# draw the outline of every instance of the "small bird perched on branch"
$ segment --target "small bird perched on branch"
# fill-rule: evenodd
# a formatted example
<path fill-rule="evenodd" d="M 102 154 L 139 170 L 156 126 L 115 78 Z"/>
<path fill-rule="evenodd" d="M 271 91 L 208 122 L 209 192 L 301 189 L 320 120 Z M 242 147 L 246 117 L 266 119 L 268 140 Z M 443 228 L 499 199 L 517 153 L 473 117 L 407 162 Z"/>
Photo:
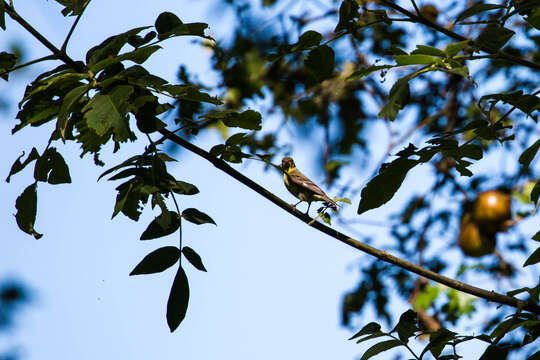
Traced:
<path fill-rule="evenodd" d="M 321 189 L 297 169 L 293 160 L 291 157 L 283 157 L 281 166 L 284 173 L 284 183 L 288 190 L 301 201 L 291 206 L 295 208 L 300 202 L 305 201 L 309 204 L 306 213 L 307 215 L 312 201 L 320 201 L 324 202 L 326 206 L 330 207 L 336 210 L 338 206 L 338 204 L 327 196 L 322 189 Z"/>

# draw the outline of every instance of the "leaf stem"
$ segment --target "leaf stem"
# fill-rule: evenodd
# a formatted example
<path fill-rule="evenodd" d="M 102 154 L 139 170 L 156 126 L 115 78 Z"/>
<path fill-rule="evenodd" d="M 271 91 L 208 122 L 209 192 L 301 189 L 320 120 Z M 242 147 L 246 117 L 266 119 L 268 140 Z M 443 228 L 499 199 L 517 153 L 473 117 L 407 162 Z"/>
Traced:
<path fill-rule="evenodd" d="M 56 55 L 49 55 L 21 64 L 13 67 L 4 71 L 0 72 L 0 76 L 10 73 L 21 68 L 35 64 L 44 61 L 57 59 Z"/>

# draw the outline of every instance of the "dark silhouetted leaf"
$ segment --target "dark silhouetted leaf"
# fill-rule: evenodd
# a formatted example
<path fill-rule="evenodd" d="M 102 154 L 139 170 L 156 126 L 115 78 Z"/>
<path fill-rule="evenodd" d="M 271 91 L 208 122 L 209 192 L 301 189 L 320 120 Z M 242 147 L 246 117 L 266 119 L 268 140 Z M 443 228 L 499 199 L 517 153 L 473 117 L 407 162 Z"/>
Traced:
<path fill-rule="evenodd" d="M 540 231 L 539 231 L 531 238 L 536 241 L 540 241 Z"/>
<path fill-rule="evenodd" d="M 316 48 L 310 51 L 307 56 L 305 60 L 304 65 L 309 69 L 311 74 L 313 75 L 317 82 L 321 82 L 326 79 L 332 76 L 334 70 L 335 62 L 335 58 L 334 51 L 328 45 L 324 45 Z"/>
<path fill-rule="evenodd" d="M 384 204 L 390 200 L 401 185 L 408 171 L 420 162 L 416 160 L 412 160 L 404 158 L 398 158 L 392 162 L 384 165 L 379 171 L 379 174 L 375 177 L 362 189 L 360 202 L 358 210 L 358 214 L 361 214 L 371 209 L 376 208 Z"/>
<path fill-rule="evenodd" d="M 238 127 L 250 130 L 261 130 L 261 114 L 255 111 L 251 110 L 247 110 L 241 113 L 230 111 L 214 112 L 204 115 L 205 118 L 210 119 L 222 120 L 225 125 L 229 127 Z"/>
<path fill-rule="evenodd" d="M 39 154 L 36 149 L 37 148 L 32 148 L 31 152 L 30 153 L 24 162 L 21 163 L 20 159 L 25 155 L 24 151 L 23 154 L 16 159 L 11 168 L 8 177 L 6 178 L 6 182 L 10 183 L 10 180 L 11 176 L 19 172 L 25 168 L 28 164 L 37 159 L 39 159 Z"/>
<path fill-rule="evenodd" d="M 184 246 L 182 250 L 182 252 L 188 261 L 196 268 L 201 271 L 207 272 L 205 271 L 207 271 L 203 263 L 201 258 L 192 248 L 185 246 Z"/>
<path fill-rule="evenodd" d="M 313 30 L 309 30 L 304 33 L 300 36 L 298 41 L 296 44 L 292 44 L 290 48 L 290 52 L 303 51 L 315 46 L 318 46 L 323 38 L 321 34 Z"/>
<path fill-rule="evenodd" d="M 109 57 L 99 61 L 91 66 L 90 69 L 92 72 L 97 73 L 102 70 L 116 63 L 128 60 L 136 63 L 141 64 L 145 62 L 153 53 L 162 48 L 158 45 L 154 45 L 136 49 L 130 52 L 126 53 L 113 57 Z"/>
<path fill-rule="evenodd" d="M 87 52 L 86 57 L 87 66 L 91 67 L 102 60 L 109 58 L 113 58 L 117 56 L 122 47 L 127 44 L 129 40 L 140 32 L 150 27 L 148 26 L 144 27 L 139 27 L 128 31 L 121 34 L 115 35 L 108 38 L 98 45 L 93 47 Z"/>
<path fill-rule="evenodd" d="M 495 345 L 489 345 L 488 347 L 479 359 L 480 360 L 506 360 L 508 355 L 508 349 L 506 348 L 502 348 Z"/>
<path fill-rule="evenodd" d="M 540 196 L 540 180 L 538 180 L 535 184 L 531 192 L 530 199 L 531 197 L 531 202 L 535 204 L 537 203 Z"/>
<path fill-rule="evenodd" d="M 154 219 L 143 233 L 140 238 L 140 240 L 146 240 L 153 239 L 165 236 L 174 233 L 180 226 L 180 219 L 177 213 L 173 211 L 165 211 Z"/>
<path fill-rule="evenodd" d="M 65 16 L 74 16 L 82 14 L 83 11 L 85 7 L 90 1 L 91 0 L 55 0 L 66 8 L 62 9 L 62 14 Z"/>
<path fill-rule="evenodd" d="M 199 191 L 197 187 L 196 186 L 186 182 L 180 181 L 176 180 L 178 181 L 174 181 L 171 185 L 171 190 L 174 192 L 178 194 L 187 195 L 193 195 L 199 193 Z"/>
<path fill-rule="evenodd" d="M 380 332 L 381 327 L 378 323 L 372 322 L 371 322 L 366 325 L 359 331 L 352 336 L 349 340 L 353 340 L 354 339 L 364 335 Z"/>
<path fill-rule="evenodd" d="M 177 247 L 171 246 L 167 246 L 158 249 L 150 253 L 131 271 L 130 276 L 135 275 L 145 274 L 149 274 L 161 272 L 167 269 L 177 263 L 181 255 L 180 251 Z"/>
<path fill-rule="evenodd" d="M 71 183 L 71 180 L 68 166 L 60 153 L 58 153 L 54 147 L 49 147 L 44 153 L 36 162 L 34 170 L 34 176 L 35 180 L 40 181 L 47 182 L 51 184 Z"/>
<path fill-rule="evenodd" d="M 78 102 L 81 98 L 89 89 L 89 85 L 81 85 L 70 90 L 63 99 L 58 115 L 57 125 L 57 129 L 60 133 L 61 136 L 64 140 L 66 137 L 66 130 L 68 123 L 68 118 L 72 108 L 74 104 Z"/>
<path fill-rule="evenodd" d="M 1 73 L 8 70 L 14 66 L 15 65 L 17 61 L 17 57 L 13 54 L 5 52 L 0 52 L 0 73 Z M 0 76 L 2 78 L 7 81 L 9 73 L 5 73 Z M 3 14 L 4 13 L 0 12 L 0 19 L 3 19 Z"/>
<path fill-rule="evenodd" d="M 539 262 L 540 262 L 540 248 L 537 248 L 528 258 L 525 262 L 523 266 L 525 267 L 526 266 L 535 264 Z"/>
<path fill-rule="evenodd" d="M 361 360 L 366 360 L 371 358 L 376 355 L 377 355 L 382 352 L 389 350 L 398 346 L 403 346 L 403 343 L 401 341 L 392 339 L 393 340 L 388 340 L 380 342 L 376 344 L 371 347 L 365 352 L 361 358 Z"/>
<path fill-rule="evenodd" d="M 458 15 L 455 21 L 456 23 L 475 15 L 491 10 L 505 8 L 505 6 L 503 5 L 491 4 L 477 3 L 463 11 Z"/>
<path fill-rule="evenodd" d="M 401 315 L 398 323 L 392 332 L 397 331 L 399 337 L 402 342 L 407 342 L 410 337 L 414 336 L 415 332 L 419 330 L 416 324 L 417 320 L 417 316 L 415 312 L 411 310 L 407 310 L 406 312 Z"/>
<path fill-rule="evenodd" d="M 28 234 L 33 235 L 37 240 L 43 236 L 34 230 L 34 226 L 36 218 L 37 206 L 37 199 L 36 184 L 32 184 L 26 188 L 23 192 L 16 200 L 16 206 L 17 212 L 15 216 L 17 224 L 21 230 Z"/>
<path fill-rule="evenodd" d="M 168 300 L 167 307 L 167 315 L 166 313 L 167 322 L 171 332 L 178 328 L 178 327 L 185 317 L 187 310 L 189 299 L 189 286 L 187 277 L 182 267 L 180 267 L 175 277 Z"/>
<path fill-rule="evenodd" d="M 491 94 L 483 96 L 480 100 L 480 102 L 487 100 L 501 101 L 504 103 L 508 103 L 516 107 L 528 115 L 530 115 L 535 121 L 537 117 L 532 115 L 532 112 L 540 109 L 540 99 L 537 95 L 524 94 L 521 90 L 511 93 L 503 93 Z"/>
<path fill-rule="evenodd" d="M 213 219 L 206 214 L 194 208 L 187 208 L 189 209 L 185 209 L 182 213 L 182 217 L 188 221 L 199 225 L 200 224 L 210 223 L 216 225 L 216 224 Z"/>
<path fill-rule="evenodd" d="M 172 36 L 193 35 L 208 38 L 210 37 L 204 35 L 204 30 L 209 26 L 204 23 L 189 23 L 185 24 L 174 14 L 170 12 L 162 12 L 158 17 L 155 23 L 155 27 L 158 34 L 158 38 L 161 40 Z"/>
<path fill-rule="evenodd" d="M 540 147 L 540 139 L 539 139 L 522 153 L 519 158 L 519 163 L 523 165 L 525 169 L 528 168 L 532 160 L 533 160 L 537 153 Z"/>
<path fill-rule="evenodd" d="M 438 359 L 441 353 L 448 342 L 456 337 L 456 333 L 450 331 L 444 328 L 442 328 L 429 335 L 430 337 L 429 344 L 425 347 L 420 356 L 421 358 L 427 351 L 431 351 L 432 355 L 437 359 Z"/>
<path fill-rule="evenodd" d="M 495 25 L 490 24 L 485 27 L 480 34 L 476 40 L 477 44 L 490 50 L 491 51 L 497 51 L 501 49 L 510 39 L 515 33 L 515 32 L 509 29 Z"/>

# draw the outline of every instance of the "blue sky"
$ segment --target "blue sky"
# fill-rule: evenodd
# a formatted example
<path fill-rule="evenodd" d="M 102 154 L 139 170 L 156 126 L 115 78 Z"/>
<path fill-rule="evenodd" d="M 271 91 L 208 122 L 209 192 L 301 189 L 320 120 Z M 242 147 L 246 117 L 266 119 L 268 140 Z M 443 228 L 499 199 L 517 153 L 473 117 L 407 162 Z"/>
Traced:
<path fill-rule="evenodd" d="M 181 199 L 181 208 L 196 207 L 212 216 L 218 226 L 185 224 L 183 231 L 184 244 L 194 248 L 202 257 L 209 273 L 202 273 L 186 265 L 192 292 L 187 317 L 178 330 L 171 335 L 165 320 L 167 298 L 174 274 L 173 268 L 156 275 L 129 277 L 129 272 L 145 255 L 159 247 L 177 244 L 177 235 L 145 242 L 137 240 L 155 214 L 148 207 L 138 224 L 120 215 L 110 221 L 115 198 L 115 182 L 95 181 L 104 169 L 95 167 L 90 156 L 79 160 L 80 148 L 71 144 L 57 147 L 70 166 L 72 184 L 57 186 L 39 184 L 37 230 L 46 235 L 38 241 L 19 231 L 13 217 L 15 199 L 32 180 L 31 167 L 13 177 L 11 183 L 0 182 L 0 222 L 2 229 L 0 278 L 21 279 L 31 290 L 34 299 L 18 319 L 16 328 L 9 336 L 9 343 L 15 345 L 23 359 L 178 359 L 274 359 L 279 358 L 352 359 L 366 349 L 346 340 L 353 332 L 340 327 L 340 306 L 342 294 L 356 284 L 358 264 L 373 260 L 359 252 L 313 230 L 201 159 L 184 154 L 169 170 L 180 179 L 196 184 L 201 191 L 198 195 Z M 138 26 L 151 25 L 160 12 L 172 11 L 185 22 L 208 22 L 212 33 L 218 38 L 229 37 L 232 14 L 212 7 L 213 2 L 157 1 L 150 6 L 144 1 L 116 1 L 105 4 L 95 0 L 88 8 L 73 37 L 68 52 L 74 59 L 83 58 L 88 45 L 98 44 L 107 37 Z M 215 81 L 208 72 L 209 58 L 202 49 L 186 38 L 171 40 L 148 63 L 149 70 L 173 82 L 180 63 L 184 63 L 205 82 Z M 28 128 L 11 137 L 16 108 L 12 107 L 0 120 L 0 148 L 4 161 L 0 162 L 0 174 L 6 177 L 13 160 L 34 145 L 42 151 L 53 125 L 42 129 Z M 61 17 L 57 3 L 28 0 L 16 3 L 18 11 L 55 44 L 60 45 L 73 20 Z M 259 163 L 237 168 L 286 201 L 293 201 L 277 173 L 263 171 Z M 22 98 L 25 84 L 46 68 L 38 67 L 12 75 L 10 83 L 0 82 L 0 90 L 15 102 Z M 17 36 L 0 36 L 0 46 L 21 41 L 30 58 L 46 55 L 46 49 L 17 29 Z M 124 146 L 117 154 L 112 154 L 112 147 L 105 149 L 103 158 L 109 167 L 142 151 L 145 141 Z M 308 175 L 314 174 L 306 149 L 294 150 L 297 165 Z M 364 235 L 383 237 L 386 230 L 358 224 L 353 230 Z M 216 134 L 197 139 L 197 145 L 207 149 L 220 140 Z M 389 211 L 388 207 L 367 214 L 364 219 L 378 219 Z M 425 185 L 409 177 L 404 185 L 420 191 Z M 353 199 L 353 205 L 344 207 L 345 216 L 354 217 L 358 199 Z M 394 304 L 397 315 L 406 310 L 404 304 Z M 264 119 L 263 129 L 272 129 L 272 119 Z M 8 20 L 9 35 L 19 26 Z M 404 194 L 398 194 L 394 204 L 400 204 Z M 372 320 L 368 312 L 362 324 Z"/>

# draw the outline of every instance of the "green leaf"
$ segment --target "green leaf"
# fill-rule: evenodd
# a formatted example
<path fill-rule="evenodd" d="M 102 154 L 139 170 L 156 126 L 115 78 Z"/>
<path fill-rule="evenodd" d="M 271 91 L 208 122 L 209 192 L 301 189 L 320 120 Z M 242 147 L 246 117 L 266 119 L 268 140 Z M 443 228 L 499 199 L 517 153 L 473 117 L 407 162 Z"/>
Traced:
<path fill-rule="evenodd" d="M 207 271 L 202 262 L 202 260 L 200 256 L 191 248 L 186 246 L 184 246 L 182 250 L 182 252 L 188 261 L 196 268 L 201 271 L 207 272 L 205 271 Z"/>
<path fill-rule="evenodd" d="M 17 56 L 13 54 L 5 52 L 0 52 L 0 73 L 1 73 L 10 69 L 17 63 Z M 0 76 L 0 77 L 7 81 L 8 79 L 9 73 L 7 73 Z M 0 23 L 2 19 L 3 21 L 3 14 L 0 10 Z M 5 30 L 5 24 L 2 28 Z"/>
<path fill-rule="evenodd" d="M 526 20 L 528 24 L 537 29 L 540 30 L 540 7 L 536 7 L 531 10 L 531 11 L 525 19 Z"/>
<path fill-rule="evenodd" d="M 463 41 L 455 43 L 448 44 L 445 50 L 446 55 L 449 57 L 453 57 L 459 53 L 465 46 L 467 46 L 470 41 L 470 39 L 468 39 Z"/>
<path fill-rule="evenodd" d="M 433 56 L 420 54 L 413 54 L 409 55 L 397 55 L 393 57 L 396 61 L 397 65 L 401 66 L 410 65 L 418 65 L 422 64 L 426 65 L 430 65 L 436 62 L 435 58 Z"/>
<path fill-rule="evenodd" d="M 19 172 L 25 168 L 28 164 L 37 159 L 39 159 L 40 156 L 35 147 L 31 149 L 31 151 L 27 158 L 22 164 L 20 160 L 25 154 L 24 150 L 22 154 L 22 155 L 17 158 L 13 164 L 9 173 L 8 177 L 6 178 L 6 182 L 10 183 L 10 180 L 11 176 Z"/>
<path fill-rule="evenodd" d="M 531 117 L 536 121 L 536 116 L 532 116 L 532 112 L 536 110 L 540 109 L 540 99 L 537 95 L 524 94 L 521 90 L 511 93 L 499 93 L 486 95 L 481 97 L 480 102 L 487 100 L 491 100 L 490 102 L 502 101 L 504 103 L 508 103 L 516 107 Z"/>
<path fill-rule="evenodd" d="M 15 216 L 17 224 L 22 231 L 28 234 L 33 235 L 36 240 L 42 237 L 42 235 L 35 231 L 34 226 L 36 218 L 37 206 L 37 194 L 36 190 L 37 184 L 34 183 L 26 188 L 20 196 L 16 200 L 16 205 L 17 212 Z"/>
<path fill-rule="evenodd" d="M 530 198 L 532 203 L 535 204 L 537 203 L 540 196 L 540 180 L 538 180 L 534 186 L 531 192 Z"/>
<path fill-rule="evenodd" d="M 115 35 L 108 38 L 98 45 L 93 47 L 87 52 L 86 56 L 86 60 L 87 66 L 91 67 L 101 61 L 108 58 L 112 58 L 116 57 L 123 46 L 127 44 L 129 40 L 142 31 L 149 28 L 149 25 L 148 26 L 135 28 L 121 34 Z"/>
<path fill-rule="evenodd" d="M 388 103 L 383 108 L 378 115 L 382 118 L 387 118 L 393 121 L 397 116 L 400 110 L 409 102 L 410 96 L 410 90 L 408 80 L 410 80 L 406 77 L 397 81 L 392 87 L 390 91 Z"/>
<path fill-rule="evenodd" d="M 148 240 L 166 236 L 173 233 L 180 228 L 180 218 L 177 212 L 171 211 L 164 211 L 150 223 L 146 230 L 143 233 L 140 238 L 140 240 Z"/>
<path fill-rule="evenodd" d="M 352 340 L 364 335 L 376 333 L 380 332 L 381 327 L 379 324 L 374 322 L 371 322 L 366 325 L 359 331 L 347 340 Z"/>
<path fill-rule="evenodd" d="M 491 51 L 497 51 L 501 49 L 510 39 L 515 33 L 515 32 L 509 29 L 495 25 L 491 24 L 485 27 L 475 41 L 480 47 L 484 47 Z"/>
<path fill-rule="evenodd" d="M 94 131 L 99 136 L 104 136 L 112 130 L 115 141 L 120 142 L 126 141 L 129 137 L 129 126 L 126 115 L 129 110 L 129 104 L 127 100 L 134 90 L 132 86 L 126 85 L 120 85 L 113 88 L 109 93 L 100 93 L 93 97 L 83 108 L 84 116 L 87 122 L 88 127 Z"/>
<path fill-rule="evenodd" d="M 422 291 L 418 293 L 418 295 L 414 298 L 413 307 L 414 309 L 418 309 L 427 310 L 431 305 L 437 298 L 439 294 L 439 289 L 437 286 L 427 285 Z"/>
<path fill-rule="evenodd" d="M 397 65 L 372 65 L 361 69 L 354 72 L 345 79 L 346 80 L 356 80 L 368 75 L 374 72 L 379 70 L 392 68 L 396 66 Z"/>
<path fill-rule="evenodd" d="M 210 95 L 206 93 L 200 91 L 196 86 L 192 85 L 166 85 L 159 87 L 163 90 L 169 93 L 178 100 L 183 100 L 195 102 L 203 102 L 210 103 L 216 105 L 221 105 L 222 101 L 217 98 Z"/>
<path fill-rule="evenodd" d="M 187 195 L 194 195 L 200 192 L 196 186 L 189 183 L 177 180 L 178 181 L 174 181 L 171 185 L 171 190 L 176 193 L 178 194 Z"/>
<path fill-rule="evenodd" d="M 540 241 L 540 231 L 539 231 L 531 238 L 536 241 Z"/>
<path fill-rule="evenodd" d="M 173 332 L 178 327 L 185 317 L 187 310 L 189 299 L 189 286 L 187 277 L 182 267 L 180 267 L 175 277 L 168 300 L 167 307 L 167 315 L 166 313 L 167 322 L 171 332 Z"/>
<path fill-rule="evenodd" d="M 501 9 L 506 7 L 503 5 L 491 4 L 477 3 L 463 11 L 458 15 L 455 21 L 455 23 L 462 21 L 470 17 L 481 13 L 484 12 L 495 9 Z"/>
<path fill-rule="evenodd" d="M 226 112 L 218 112 L 204 117 L 208 117 L 222 120 L 224 124 L 228 127 L 238 127 L 250 130 L 261 130 L 261 114 L 255 111 L 251 110 L 247 110 L 241 113 L 233 112 L 224 111 Z"/>
<path fill-rule="evenodd" d="M 149 274 L 161 272 L 169 268 L 178 262 L 181 255 L 180 251 L 177 247 L 171 246 L 167 246 L 158 249 L 150 253 L 130 272 L 130 276 L 134 275 Z"/>
<path fill-rule="evenodd" d="M 109 57 L 99 61 L 90 67 L 91 71 L 96 74 L 100 71 L 114 64 L 128 60 L 140 64 L 144 63 L 153 53 L 162 48 L 156 44 L 152 46 L 142 47 L 127 53 L 113 57 Z"/>
<path fill-rule="evenodd" d="M 523 267 L 535 264 L 539 262 L 540 262 L 540 247 L 539 247 L 531 254 L 525 262 L 523 266 Z"/>
<path fill-rule="evenodd" d="M 209 223 L 216 225 L 216 224 L 213 219 L 206 214 L 194 208 L 187 208 L 189 209 L 185 209 L 182 213 L 182 217 L 188 221 L 198 225 L 202 224 Z"/>
<path fill-rule="evenodd" d="M 366 360 L 382 352 L 389 350 L 398 346 L 404 346 L 402 342 L 401 341 L 392 339 L 393 340 L 388 340 L 380 342 L 376 344 L 371 347 L 365 352 L 361 358 L 361 360 Z"/>
<path fill-rule="evenodd" d="M 355 23 L 354 19 L 359 17 L 359 6 L 357 2 L 353 0 L 344 0 L 341 5 L 339 11 L 339 20 L 334 32 L 338 32 L 342 30 L 346 30 L 354 27 Z"/>
<path fill-rule="evenodd" d="M 404 158 L 398 158 L 390 163 L 384 164 L 379 171 L 379 174 L 375 177 L 362 189 L 360 202 L 358 210 L 358 214 L 361 214 L 367 211 L 381 206 L 390 200 L 401 185 L 408 171 L 420 162 L 416 160 L 412 160 Z"/>
<path fill-rule="evenodd" d="M 60 153 L 58 153 L 54 147 L 49 147 L 44 153 L 36 162 L 34 170 L 34 177 L 36 181 L 41 181 L 53 184 L 71 183 L 71 179 L 68 166 Z"/>
<path fill-rule="evenodd" d="M 62 14 L 65 16 L 74 16 L 82 14 L 83 11 L 85 7 L 90 1 L 91 0 L 56 0 L 56 2 L 57 2 L 65 7 L 66 8 L 62 9 Z"/>
<path fill-rule="evenodd" d="M 414 54 L 418 54 L 435 56 L 440 57 L 446 57 L 447 53 L 446 52 L 432 46 L 420 45 L 415 46 L 418 47 L 411 53 Z"/>
<path fill-rule="evenodd" d="M 290 51 L 288 52 L 293 52 L 302 51 L 319 45 L 323 37 L 320 33 L 310 30 L 302 34 L 299 38 L 298 42 L 294 44 L 290 45 Z"/>
<path fill-rule="evenodd" d="M 65 139 L 66 137 L 66 131 L 68 123 L 68 118 L 72 108 L 74 104 L 78 102 L 81 98 L 90 88 L 88 85 L 81 85 L 70 90 L 63 99 L 58 115 L 58 118 L 56 128 L 59 132 L 62 138 Z"/>
<path fill-rule="evenodd" d="M 335 57 L 333 49 L 326 45 L 322 45 L 310 51 L 307 56 L 304 63 L 305 66 L 319 83 L 331 77 L 334 71 L 335 61 Z"/>
<path fill-rule="evenodd" d="M 539 139 L 522 153 L 519 158 L 519 163 L 523 165 L 525 170 L 526 169 L 527 169 L 537 153 L 540 148 L 540 139 Z"/>

